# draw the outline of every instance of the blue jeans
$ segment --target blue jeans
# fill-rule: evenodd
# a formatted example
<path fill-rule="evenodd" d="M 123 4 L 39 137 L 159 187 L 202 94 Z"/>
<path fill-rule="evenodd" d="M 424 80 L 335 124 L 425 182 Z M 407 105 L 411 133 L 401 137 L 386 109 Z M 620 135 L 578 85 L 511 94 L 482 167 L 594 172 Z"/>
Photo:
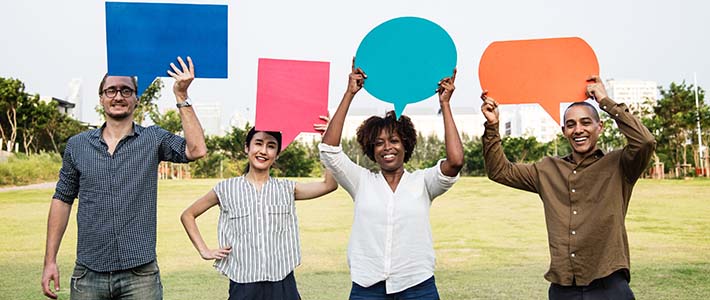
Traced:
<path fill-rule="evenodd" d="M 428 279 L 416 285 L 398 293 L 390 294 L 386 294 L 385 280 L 368 287 L 363 287 L 353 282 L 349 300 L 439 300 L 440 298 L 435 283 L 435 278 L 433 276 Z"/>
<path fill-rule="evenodd" d="M 157 263 L 155 261 L 131 269 L 111 272 L 96 272 L 76 263 L 71 279 L 71 287 L 70 298 L 73 300 L 100 300 L 104 299 L 149 300 L 158 300 L 162 299 L 162 284 L 160 280 L 160 275 Z"/>

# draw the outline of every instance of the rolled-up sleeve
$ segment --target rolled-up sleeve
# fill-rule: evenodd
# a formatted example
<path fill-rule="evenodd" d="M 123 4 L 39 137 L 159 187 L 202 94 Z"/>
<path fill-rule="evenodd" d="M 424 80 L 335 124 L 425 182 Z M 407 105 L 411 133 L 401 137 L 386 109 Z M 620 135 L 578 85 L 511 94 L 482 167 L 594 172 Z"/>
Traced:
<path fill-rule="evenodd" d="M 342 150 L 342 146 L 333 146 L 321 143 L 319 144 L 320 158 L 325 167 L 332 172 L 335 179 L 353 198 L 357 190 L 362 172 L 369 172 L 369 171 L 353 162 L 349 158 Z"/>
<path fill-rule="evenodd" d="M 453 186 L 453 184 L 457 182 L 459 178 L 459 173 L 455 176 L 448 176 L 442 173 L 441 169 L 441 165 L 445 159 L 440 159 L 435 166 L 430 168 L 426 169 L 424 178 L 427 189 L 429 196 L 432 201 L 437 197 L 445 192 Z"/>
<path fill-rule="evenodd" d="M 184 138 L 167 131 L 159 127 L 158 134 L 161 138 L 160 149 L 160 161 L 168 161 L 176 163 L 187 163 L 191 161 L 187 158 L 186 149 L 186 141 Z"/>
<path fill-rule="evenodd" d="M 77 197 L 79 192 L 79 187 L 80 173 L 74 163 L 72 155 L 72 150 L 75 144 L 75 139 L 73 138 L 68 141 L 62 160 L 62 166 L 59 173 L 59 179 L 56 185 L 55 192 L 52 198 L 60 200 L 71 205 Z"/>

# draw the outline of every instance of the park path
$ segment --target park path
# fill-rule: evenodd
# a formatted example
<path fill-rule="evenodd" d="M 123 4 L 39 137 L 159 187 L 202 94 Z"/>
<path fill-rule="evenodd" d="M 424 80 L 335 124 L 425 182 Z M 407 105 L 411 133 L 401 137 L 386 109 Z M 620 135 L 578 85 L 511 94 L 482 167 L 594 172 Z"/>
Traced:
<path fill-rule="evenodd" d="M 11 191 L 21 190 L 25 190 L 42 189 L 55 188 L 56 182 L 46 182 L 44 183 L 34 184 L 22 186 L 20 186 L 0 187 L 0 192 Z"/>

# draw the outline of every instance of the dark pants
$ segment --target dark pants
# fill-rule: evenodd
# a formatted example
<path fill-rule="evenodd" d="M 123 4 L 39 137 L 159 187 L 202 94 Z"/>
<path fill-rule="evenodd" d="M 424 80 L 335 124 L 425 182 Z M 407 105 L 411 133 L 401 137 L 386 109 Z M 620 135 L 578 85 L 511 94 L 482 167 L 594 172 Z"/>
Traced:
<path fill-rule="evenodd" d="M 274 282 L 268 281 L 249 283 L 237 283 L 230 280 L 229 293 L 229 300 L 300 300 L 300 296 L 298 292 L 293 272 L 290 272 L 283 280 Z"/>
<path fill-rule="evenodd" d="M 398 293 L 391 294 L 387 294 L 386 291 L 385 281 L 379 282 L 369 287 L 363 287 L 353 282 L 349 300 L 440 300 L 439 295 L 435 283 L 435 278 L 433 276 L 423 282 Z"/>
<path fill-rule="evenodd" d="M 141 300 L 158 300 L 162 299 L 162 285 L 160 279 L 158 264 L 154 261 L 128 270 L 109 272 L 96 272 L 78 264 L 75 267 L 71 278 L 70 297 L 73 300 L 101 300 L 122 299 L 126 300 L 130 299 Z"/>
<path fill-rule="evenodd" d="M 549 288 L 548 295 L 550 300 L 633 300 L 635 297 L 624 274 L 624 271 L 617 271 L 606 277 L 594 280 L 587 286 L 563 286 L 552 283 Z"/>

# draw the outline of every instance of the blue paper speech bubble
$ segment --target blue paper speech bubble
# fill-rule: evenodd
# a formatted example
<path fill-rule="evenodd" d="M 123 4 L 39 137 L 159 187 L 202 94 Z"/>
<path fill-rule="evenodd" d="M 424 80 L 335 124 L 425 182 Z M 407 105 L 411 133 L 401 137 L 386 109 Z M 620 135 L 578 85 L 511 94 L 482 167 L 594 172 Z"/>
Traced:
<path fill-rule="evenodd" d="M 415 17 L 400 17 L 385 22 L 379 25 L 367 34 L 360 44 L 357 51 L 355 65 L 361 68 L 368 75 L 363 87 L 373 96 L 383 101 L 393 103 L 395 107 L 395 113 L 399 117 L 407 104 L 418 102 L 434 95 L 440 80 L 445 77 L 451 76 L 456 65 L 457 55 L 455 44 L 446 31 L 438 25 L 426 19 Z"/>
<path fill-rule="evenodd" d="M 166 71 L 170 69 L 169 63 L 174 60 L 179 69 L 180 67 L 175 58 L 190 56 L 195 63 L 196 77 L 207 78 L 227 78 L 227 19 L 228 7 L 224 5 L 210 5 L 151 3 L 106 2 L 106 28 L 108 71 L 109 75 L 124 76 L 138 76 L 138 97 L 157 76 L 167 76 Z"/>

